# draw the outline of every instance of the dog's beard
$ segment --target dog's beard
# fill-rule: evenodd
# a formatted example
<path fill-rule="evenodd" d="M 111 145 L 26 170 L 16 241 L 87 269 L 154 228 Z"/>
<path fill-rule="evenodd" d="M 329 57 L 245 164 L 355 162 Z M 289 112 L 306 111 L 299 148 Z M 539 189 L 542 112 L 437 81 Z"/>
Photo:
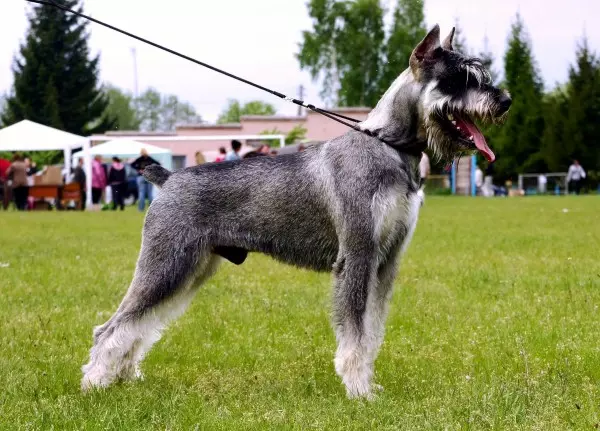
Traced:
<path fill-rule="evenodd" d="M 434 88 L 429 88 L 426 94 L 424 110 L 425 118 L 424 123 L 429 147 L 435 160 L 449 162 L 465 155 L 475 154 L 479 151 L 489 162 L 495 160 L 495 155 L 488 145 L 482 132 L 475 123 L 480 122 L 484 124 L 500 123 L 506 118 L 506 114 L 499 116 L 493 114 L 498 111 L 497 102 L 491 93 L 479 91 L 475 89 L 470 90 L 462 97 L 443 96 Z"/>
<path fill-rule="evenodd" d="M 477 150 L 474 148 L 470 148 L 466 147 L 447 134 L 447 131 L 442 128 L 436 120 L 430 119 L 425 126 L 427 136 L 428 146 L 431 151 L 433 161 L 437 163 L 442 162 L 450 163 L 456 159 L 466 155 L 472 154 Z"/>

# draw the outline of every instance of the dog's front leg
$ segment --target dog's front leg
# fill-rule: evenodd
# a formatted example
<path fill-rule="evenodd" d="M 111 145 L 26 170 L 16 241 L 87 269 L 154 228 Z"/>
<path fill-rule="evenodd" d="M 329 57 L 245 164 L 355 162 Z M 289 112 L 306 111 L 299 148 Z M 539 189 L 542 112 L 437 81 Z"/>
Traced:
<path fill-rule="evenodd" d="M 337 374 L 341 377 L 350 398 L 361 397 L 371 398 L 373 364 L 371 352 L 376 341 L 376 336 L 371 328 L 367 305 L 368 297 L 376 283 L 376 261 L 374 251 L 374 246 L 368 243 L 362 243 L 359 248 L 341 251 L 334 269 L 335 286 L 334 291 L 334 322 L 338 347 L 334 363 Z"/>

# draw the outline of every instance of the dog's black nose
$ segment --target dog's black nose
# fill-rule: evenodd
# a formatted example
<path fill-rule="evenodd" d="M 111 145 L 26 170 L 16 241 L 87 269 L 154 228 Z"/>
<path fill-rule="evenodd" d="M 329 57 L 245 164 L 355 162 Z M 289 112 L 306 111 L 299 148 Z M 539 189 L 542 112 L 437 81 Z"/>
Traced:
<path fill-rule="evenodd" d="M 499 107 L 500 115 L 503 114 L 508 111 L 512 103 L 512 99 L 504 92 L 502 92 L 499 99 Z"/>

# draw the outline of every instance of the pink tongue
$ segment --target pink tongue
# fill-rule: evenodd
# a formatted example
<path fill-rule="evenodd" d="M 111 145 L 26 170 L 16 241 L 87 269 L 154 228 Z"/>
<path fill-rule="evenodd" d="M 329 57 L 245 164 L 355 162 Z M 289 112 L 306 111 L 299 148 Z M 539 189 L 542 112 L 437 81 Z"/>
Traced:
<path fill-rule="evenodd" d="M 488 146 L 484 137 L 477 127 L 472 123 L 468 121 L 460 119 L 460 123 L 466 127 L 471 135 L 473 136 L 475 144 L 478 149 L 486 158 L 489 162 L 493 162 L 495 160 L 495 156 L 492 150 Z"/>

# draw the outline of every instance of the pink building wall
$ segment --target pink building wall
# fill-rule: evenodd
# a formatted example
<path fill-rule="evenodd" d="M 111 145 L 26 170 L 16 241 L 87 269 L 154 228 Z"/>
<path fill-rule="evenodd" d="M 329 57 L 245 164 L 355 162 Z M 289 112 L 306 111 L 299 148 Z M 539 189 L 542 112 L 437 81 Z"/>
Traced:
<path fill-rule="evenodd" d="M 276 130 L 285 135 L 296 126 L 301 125 L 307 129 L 306 138 L 310 141 L 326 141 L 346 133 L 350 129 L 346 126 L 315 112 L 309 111 L 304 116 L 242 116 L 240 123 L 219 125 L 202 124 L 177 126 L 174 133 L 156 132 L 158 133 L 131 131 L 108 132 L 104 135 L 109 139 L 117 137 L 128 137 L 135 136 L 138 141 L 164 148 L 170 149 L 176 158 L 185 157 L 185 166 L 194 166 L 196 151 L 201 151 L 207 161 L 214 161 L 218 153 L 218 149 L 223 145 L 229 152 L 231 142 L 226 140 L 194 141 L 175 141 L 168 138 L 176 136 L 236 136 L 260 134 L 266 130 L 271 131 Z M 330 110 L 361 121 L 367 118 L 370 108 L 339 108 Z M 165 138 L 160 140 L 144 140 L 144 136 Z M 252 149 L 244 145 L 242 152 L 246 152 Z"/>

